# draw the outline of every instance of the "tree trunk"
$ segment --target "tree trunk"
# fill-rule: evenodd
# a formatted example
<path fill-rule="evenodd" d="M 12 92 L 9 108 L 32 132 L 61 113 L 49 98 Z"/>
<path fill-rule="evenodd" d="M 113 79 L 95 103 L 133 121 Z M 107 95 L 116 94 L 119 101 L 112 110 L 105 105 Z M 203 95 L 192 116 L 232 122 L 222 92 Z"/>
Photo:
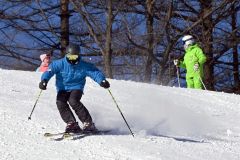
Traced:
<path fill-rule="evenodd" d="M 152 65 L 153 45 L 154 41 L 153 28 L 153 24 L 154 20 L 153 13 L 154 0 L 148 0 L 146 1 L 147 11 L 146 17 L 147 37 L 147 60 L 145 68 L 145 75 L 144 80 L 145 82 L 149 82 L 151 81 L 152 69 Z"/>
<path fill-rule="evenodd" d="M 103 56 L 104 56 L 104 61 L 105 73 L 107 77 L 112 78 L 113 78 L 112 70 L 111 65 L 112 52 L 112 48 L 111 44 L 112 46 L 111 40 L 112 42 L 112 29 L 113 17 L 112 4 L 112 0 L 109 0 L 108 3 L 108 8 L 107 21 L 106 38 L 105 48 L 105 52 Z"/>
<path fill-rule="evenodd" d="M 233 39 L 232 37 L 233 43 L 233 68 L 234 84 L 234 88 L 235 92 L 238 92 L 240 87 L 239 74 L 239 66 L 238 57 L 237 40 L 237 34 L 236 36 L 237 30 L 237 22 L 236 24 L 237 20 L 236 15 L 237 15 L 237 11 L 235 11 L 235 8 L 233 4 L 232 11 L 233 12 L 231 17 L 232 19 L 232 28 L 233 34 L 232 32 Z"/>
<path fill-rule="evenodd" d="M 61 45 L 61 56 L 63 57 L 65 54 L 65 50 L 67 46 L 69 43 L 69 18 L 70 16 L 68 7 L 69 5 L 69 0 L 61 0 L 61 8 L 60 12 L 61 22 L 61 43 L 60 41 Z"/>
<path fill-rule="evenodd" d="M 213 27 L 212 16 L 210 16 L 203 20 L 203 35 L 202 39 L 203 45 L 203 50 L 207 57 L 207 62 L 205 63 L 204 72 L 204 77 L 205 81 L 203 81 L 207 84 L 205 84 L 208 90 L 214 90 L 214 75 L 213 56 L 213 36 L 212 38 Z M 201 0 L 200 3 L 201 3 L 202 15 L 203 16 L 212 10 L 212 1 L 207 1 Z"/>

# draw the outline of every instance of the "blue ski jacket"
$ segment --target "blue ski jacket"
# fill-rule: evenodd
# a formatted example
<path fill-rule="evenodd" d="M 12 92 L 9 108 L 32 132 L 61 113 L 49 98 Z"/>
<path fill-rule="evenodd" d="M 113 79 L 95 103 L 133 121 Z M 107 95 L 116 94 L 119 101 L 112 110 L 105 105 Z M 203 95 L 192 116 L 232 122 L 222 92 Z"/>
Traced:
<path fill-rule="evenodd" d="M 86 82 L 86 78 L 87 76 L 91 78 L 96 82 L 99 84 L 104 80 L 105 80 L 105 77 L 103 73 L 99 70 L 92 64 L 86 62 L 80 59 L 78 64 L 74 65 L 68 63 L 66 57 L 63 58 L 58 60 L 53 61 L 50 65 L 48 70 L 42 74 L 41 79 L 42 80 L 46 80 L 47 82 L 51 79 L 54 74 L 56 74 L 56 85 L 57 91 L 63 90 L 67 91 L 74 90 L 84 90 L 84 87 Z"/>

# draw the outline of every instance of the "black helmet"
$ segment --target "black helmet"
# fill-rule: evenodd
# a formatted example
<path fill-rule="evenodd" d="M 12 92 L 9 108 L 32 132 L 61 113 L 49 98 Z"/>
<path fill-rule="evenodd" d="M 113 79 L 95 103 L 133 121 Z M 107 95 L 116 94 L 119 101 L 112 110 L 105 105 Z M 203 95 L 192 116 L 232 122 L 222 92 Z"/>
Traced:
<path fill-rule="evenodd" d="M 78 45 L 74 44 L 69 44 L 66 49 L 66 58 L 69 63 L 75 65 L 76 63 L 77 65 L 80 59 L 79 50 L 80 52 L 80 47 Z"/>
<path fill-rule="evenodd" d="M 66 54 L 77 55 L 79 55 L 80 49 L 80 47 L 78 45 L 74 44 L 69 44 L 66 48 Z"/>

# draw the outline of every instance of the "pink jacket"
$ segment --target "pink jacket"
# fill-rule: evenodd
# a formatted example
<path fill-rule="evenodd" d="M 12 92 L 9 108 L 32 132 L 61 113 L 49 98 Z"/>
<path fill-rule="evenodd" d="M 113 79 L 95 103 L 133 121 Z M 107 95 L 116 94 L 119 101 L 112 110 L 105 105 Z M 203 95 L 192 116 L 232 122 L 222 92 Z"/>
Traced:
<path fill-rule="evenodd" d="M 42 62 L 40 66 L 37 70 L 37 71 L 42 72 L 44 72 L 48 70 L 48 67 L 50 63 L 50 56 L 46 54 L 42 54 L 41 56 L 40 54 L 40 58 Z"/>

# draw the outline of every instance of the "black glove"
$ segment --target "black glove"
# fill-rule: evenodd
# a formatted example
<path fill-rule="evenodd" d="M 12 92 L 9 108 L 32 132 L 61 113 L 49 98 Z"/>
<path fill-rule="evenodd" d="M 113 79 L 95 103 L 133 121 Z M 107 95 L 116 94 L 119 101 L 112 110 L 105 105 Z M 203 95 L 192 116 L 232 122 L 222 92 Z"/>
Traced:
<path fill-rule="evenodd" d="M 103 80 L 100 84 L 101 87 L 106 88 L 106 89 L 110 87 L 110 83 L 106 80 Z"/>
<path fill-rule="evenodd" d="M 47 88 L 46 89 L 47 85 L 47 81 L 46 80 L 42 80 L 39 84 L 39 88 L 43 90 L 46 90 Z"/>

